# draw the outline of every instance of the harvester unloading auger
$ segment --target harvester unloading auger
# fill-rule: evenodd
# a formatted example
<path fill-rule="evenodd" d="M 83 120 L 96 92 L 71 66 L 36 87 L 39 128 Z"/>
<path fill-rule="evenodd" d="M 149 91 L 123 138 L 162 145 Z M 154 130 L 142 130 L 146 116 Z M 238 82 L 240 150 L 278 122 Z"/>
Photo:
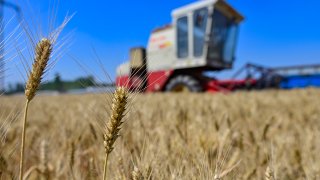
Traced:
<path fill-rule="evenodd" d="M 259 89 L 280 87 L 285 77 L 279 74 L 276 70 L 252 64 L 245 65 L 234 77 L 229 80 L 219 80 L 205 75 L 209 72 L 216 72 L 232 68 L 235 58 L 235 54 L 239 25 L 244 19 L 242 15 L 229 5 L 226 1 L 220 0 L 203 0 L 179 8 L 172 11 L 172 23 L 168 25 L 156 29 L 152 32 L 146 49 L 142 47 L 138 47 L 130 49 L 130 61 L 123 64 L 118 67 L 117 72 L 116 85 L 128 86 L 131 90 L 152 92 L 161 91 L 171 91 L 175 92 L 186 91 L 196 92 L 209 91 L 231 91 L 241 89 Z M 247 77 L 240 79 L 234 79 L 243 70 L 247 71 Z M 254 76 L 254 74 L 259 74 L 259 76 Z"/>

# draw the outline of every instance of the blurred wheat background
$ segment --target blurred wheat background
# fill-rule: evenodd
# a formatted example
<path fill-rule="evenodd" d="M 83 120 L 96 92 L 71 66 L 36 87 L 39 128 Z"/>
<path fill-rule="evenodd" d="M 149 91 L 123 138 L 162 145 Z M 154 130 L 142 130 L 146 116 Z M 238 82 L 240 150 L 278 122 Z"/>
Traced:
<path fill-rule="evenodd" d="M 108 173 L 109 179 L 269 179 L 320 179 L 320 146 L 319 142 L 320 132 L 320 112 L 319 89 L 312 89 L 284 91 L 274 90 L 266 91 L 238 92 L 230 94 L 172 94 L 168 93 L 160 94 L 138 94 L 131 102 L 119 138 L 115 144 L 115 148 L 109 158 Z M 108 118 L 110 97 L 106 94 L 76 95 L 40 96 L 31 101 L 27 130 L 25 165 L 27 179 L 101 179 L 103 174 L 103 163 L 105 155 L 103 141 L 104 125 Z M 14 96 L 1 96 L 0 101 L 0 138 L 0 179 L 11 179 L 17 176 L 19 160 L 19 148 L 20 142 L 22 110 L 24 105 L 24 97 Z"/>

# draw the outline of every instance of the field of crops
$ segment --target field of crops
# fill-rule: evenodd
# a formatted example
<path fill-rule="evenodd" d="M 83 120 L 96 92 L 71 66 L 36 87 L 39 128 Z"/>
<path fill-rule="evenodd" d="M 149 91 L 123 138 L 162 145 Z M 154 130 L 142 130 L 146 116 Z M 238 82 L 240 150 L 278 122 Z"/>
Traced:
<path fill-rule="evenodd" d="M 119 137 L 109 158 L 108 171 L 108 179 L 320 179 L 320 90 L 314 89 L 305 90 L 281 91 L 239 92 L 226 95 L 222 94 L 150 94 L 132 95 Z M 104 125 L 109 120 L 111 95 L 103 94 L 97 95 L 80 95 L 38 96 L 30 103 L 27 126 L 26 139 L 25 176 L 29 179 L 102 179 L 105 151 L 103 141 Z M 0 179 L 10 179 L 18 176 L 19 166 L 19 153 L 22 117 L 25 100 L 23 96 L 1 96 L 0 101 Z"/>

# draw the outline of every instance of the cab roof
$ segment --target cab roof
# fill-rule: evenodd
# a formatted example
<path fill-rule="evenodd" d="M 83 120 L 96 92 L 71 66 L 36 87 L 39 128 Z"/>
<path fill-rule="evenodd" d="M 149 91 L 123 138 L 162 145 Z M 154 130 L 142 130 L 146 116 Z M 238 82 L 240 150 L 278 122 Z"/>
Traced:
<path fill-rule="evenodd" d="M 235 17 L 237 22 L 243 21 L 244 17 L 228 4 L 223 0 L 201 0 L 181 7 L 173 10 L 171 14 L 173 18 L 174 17 L 177 18 L 183 16 L 184 16 L 188 13 L 201 8 L 215 5 L 215 8 L 217 8 L 223 11 L 228 11 L 228 13 L 230 13 Z"/>

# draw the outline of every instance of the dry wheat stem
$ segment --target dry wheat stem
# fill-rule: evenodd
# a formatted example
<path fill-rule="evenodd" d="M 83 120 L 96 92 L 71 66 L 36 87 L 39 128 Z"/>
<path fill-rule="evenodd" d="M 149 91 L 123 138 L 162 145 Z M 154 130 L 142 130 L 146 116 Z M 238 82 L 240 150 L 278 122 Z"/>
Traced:
<path fill-rule="evenodd" d="M 124 87 L 117 87 L 113 96 L 112 105 L 112 110 L 110 118 L 106 126 L 106 128 L 104 136 L 104 144 L 105 150 L 106 156 L 105 154 L 104 171 L 103 180 L 106 180 L 107 172 L 107 167 L 109 154 L 111 153 L 114 147 L 113 146 L 116 140 L 119 136 L 119 132 L 121 128 L 120 126 L 121 126 L 123 122 L 122 120 L 125 114 L 124 114 L 126 109 L 128 98 L 128 90 Z"/>
<path fill-rule="evenodd" d="M 103 180 L 106 180 L 107 178 L 107 174 L 108 162 L 108 158 L 109 154 L 108 153 L 105 155 L 104 168 Z"/>
<path fill-rule="evenodd" d="M 24 114 L 23 124 L 21 140 L 20 158 L 20 162 L 19 179 L 22 180 L 23 178 L 23 169 L 24 161 L 24 157 L 25 145 L 24 147 L 25 141 L 25 137 L 26 125 L 28 109 L 29 103 L 31 101 L 27 100 L 26 102 Z"/>
<path fill-rule="evenodd" d="M 29 179 L 29 178 L 34 171 L 39 172 L 37 173 L 41 173 L 41 171 L 38 166 L 35 166 L 35 165 L 31 167 L 25 172 L 27 173 L 24 173 L 23 180 L 25 180 Z"/>

